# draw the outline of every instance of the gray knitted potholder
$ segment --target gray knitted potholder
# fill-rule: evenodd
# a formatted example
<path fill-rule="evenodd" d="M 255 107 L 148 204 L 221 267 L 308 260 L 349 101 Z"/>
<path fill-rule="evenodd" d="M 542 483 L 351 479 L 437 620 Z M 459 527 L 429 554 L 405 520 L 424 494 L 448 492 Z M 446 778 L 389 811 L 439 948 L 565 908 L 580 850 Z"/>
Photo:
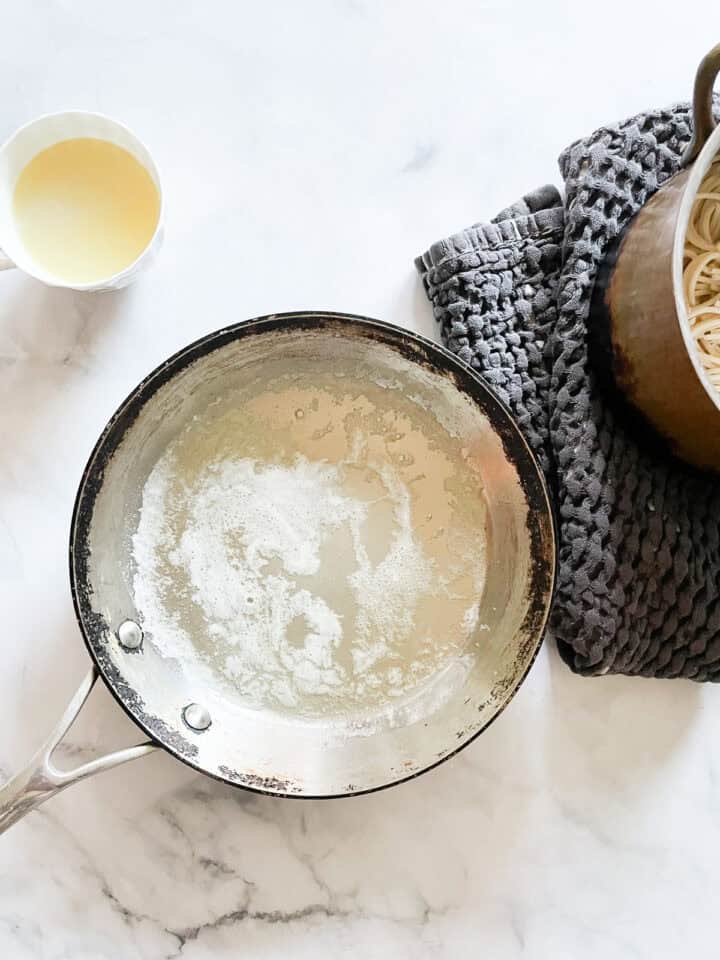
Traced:
<path fill-rule="evenodd" d="M 448 347 L 479 372 L 514 413 L 546 473 L 558 516 L 559 570 L 551 623 L 562 656 L 575 671 L 588 675 L 615 673 L 720 681 L 720 481 L 647 448 L 594 372 L 588 358 L 588 315 L 595 278 L 608 246 L 649 196 L 679 168 L 679 158 L 690 137 L 689 108 L 682 104 L 603 128 L 570 146 L 559 159 L 566 192 L 564 203 L 555 187 L 544 187 L 499 214 L 491 224 L 479 224 L 434 245 L 416 261 Z"/>

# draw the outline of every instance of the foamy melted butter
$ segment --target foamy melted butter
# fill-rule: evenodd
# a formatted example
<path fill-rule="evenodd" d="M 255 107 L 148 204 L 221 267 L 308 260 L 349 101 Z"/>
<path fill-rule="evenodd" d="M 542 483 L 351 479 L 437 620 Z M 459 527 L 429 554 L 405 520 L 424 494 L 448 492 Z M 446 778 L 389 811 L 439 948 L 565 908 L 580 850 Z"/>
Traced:
<path fill-rule="evenodd" d="M 486 513 L 476 467 L 461 442 L 401 391 L 327 374 L 302 387 L 290 375 L 217 399 L 179 435 L 156 464 L 145 484 L 138 527 L 133 539 L 135 601 L 150 639 L 161 653 L 192 666 L 200 657 L 247 706 L 270 708 L 311 717 L 351 711 L 411 697 L 441 671 L 462 659 L 477 628 L 485 565 Z"/>

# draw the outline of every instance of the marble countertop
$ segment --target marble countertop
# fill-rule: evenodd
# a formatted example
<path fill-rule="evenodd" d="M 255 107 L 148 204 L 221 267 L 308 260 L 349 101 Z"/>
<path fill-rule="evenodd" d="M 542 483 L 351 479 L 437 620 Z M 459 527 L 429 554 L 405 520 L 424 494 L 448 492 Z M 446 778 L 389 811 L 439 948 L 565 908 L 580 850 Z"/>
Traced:
<path fill-rule="evenodd" d="M 696 63 L 716 37 L 683 27 L 681 39 L 660 7 L 609 1 L 601 7 L 554 2 L 329 0 L 195 3 L 126 1 L 111 8 L 85 0 L 2 4 L 0 137 L 37 114 L 75 105 L 123 119 L 149 144 L 164 174 L 168 237 L 156 265 L 126 292 L 89 296 L 46 288 L 14 271 L 0 275 L 0 598 L 3 662 L 0 674 L 0 767 L 6 775 L 26 761 L 54 724 L 88 666 L 74 620 L 66 571 L 67 533 L 76 484 L 96 436 L 120 400 L 148 370 L 179 347 L 215 327 L 268 312 L 314 307 L 374 315 L 434 336 L 431 314 L 411 262 L 430 242 L 494 212 L 534 185 L 558 178 L 554 161 L 563 145 L 605 121 L 688 96 Z M 687 683 L 573 677 L 548 641 L 526 684 L 500 720 L 458 757 L 414 782 L 352 801 L 296 802 L 252 796 L 205 779 L 160 754 L 83 783 L 52 801 L 0 838 L 0 956 L 9 960 L 100 960 L 321 957 L 421 960 L 425 958 L 658 958 L 715 955 L 720 851 L 720 718 L 716 690 Z M 70 753 L 84 756 L 134 741 L 137 732 L 102 688 L 70 736 Z M 695 3 L 692 24 L 717 22 L 715 5 Z"/>

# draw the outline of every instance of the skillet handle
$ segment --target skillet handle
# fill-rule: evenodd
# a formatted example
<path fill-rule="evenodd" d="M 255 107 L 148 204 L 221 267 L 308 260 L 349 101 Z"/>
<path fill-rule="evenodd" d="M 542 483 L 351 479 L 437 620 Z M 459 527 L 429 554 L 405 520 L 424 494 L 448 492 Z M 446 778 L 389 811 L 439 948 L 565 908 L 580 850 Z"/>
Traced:
<path fill-rule="evenodd" d="M 146 755 L 156 749 L 157 745 L 150 741 L 117 751 L 88 762 L 70 771 L 64 771 L 57 768 L 52 761 L 52 754 L 79 714 L 97 679 L 98 673 L 94 664 L 71 701 L 57 726 L 26 767 L 0 787 L 0 834 L 32 810 L 67 787 L 88 777 L 126 762 Z"/>
<path fill-rule="evenodd" d="M 15 268 L 16 264 L 7 256 L 0 247 L 0 271 Z"/>
<path fill-rule="evenodd" d="M 692 137 L 682 157 L 681 166 L 686 166 L 695 160 L 715 126 L 713 114 L 713 89 L 717 76 L 720 71 L 720 44 L 718 44 L 704 57 L 699 66 L 696 74 L 693 95 L 692 110 L 693 128 Z"/>

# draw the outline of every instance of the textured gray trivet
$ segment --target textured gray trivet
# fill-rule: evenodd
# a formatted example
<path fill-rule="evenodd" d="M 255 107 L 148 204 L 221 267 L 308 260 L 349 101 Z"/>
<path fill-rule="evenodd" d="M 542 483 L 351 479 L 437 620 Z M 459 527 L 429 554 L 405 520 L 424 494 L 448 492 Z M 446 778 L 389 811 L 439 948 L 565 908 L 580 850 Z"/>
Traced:
<path fill-rule="evenodd" d="M 491 224 L 479 224 L 434 245 L 417 262 L 446 344 L 481 374 L 514 413 L 546 472 L 557 513 L 559 538 L 559 575 L 551 623 L 562 656 L 575 671 L 589 675 L 617 673 L 720 681 L 720 480 L 699 473 L 646 447 L 621 409 L 603 389 L 588 360 L 588 314 L 595 277 L 606 250 L 638 208 L 676 169 L 690 134 L 688 106 L 680 105 L 603 128 L 570 146 L 559 158 L 566 195 L 564 202 L 555 187 L 543 187 L 499 214 Z"/>

